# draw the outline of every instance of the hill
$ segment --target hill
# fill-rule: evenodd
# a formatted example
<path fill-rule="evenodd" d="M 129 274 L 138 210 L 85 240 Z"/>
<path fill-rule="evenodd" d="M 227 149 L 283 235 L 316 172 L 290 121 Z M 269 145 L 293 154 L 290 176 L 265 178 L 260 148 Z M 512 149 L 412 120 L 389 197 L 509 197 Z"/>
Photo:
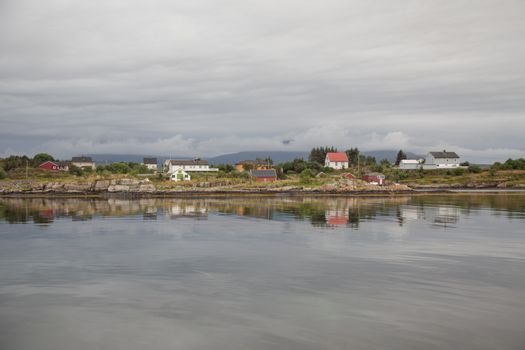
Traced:
<path fill-rule="evenodd" d="M 234 164 L 244 160 L 249 160 L 259 158 L 263 159 L 269 157 L 273 160 L 274 164 L 290 161 L 296 158 L 308 159 L 309 151 L 242 151 L 244 152 L 231 153 L 213 157 L 205 158 L 212 164 Z M 156 157 L 161 165 L 165 160 L 170 158 L 169 156 L 126 154 L 128 155 L 116 154 L 88 154 L 96 163 L 100 164 L 118 162 L 142 162 L 144 157 Z M 380 150 L 376 151 L 363 151 L 362 155 L 375 157 L 378 162 L 383 159 L 387 159 L 391 162 L 395 161 L 398 150 Z M 408 159 L 414 159 L 422 157 L 412 152 L 406 152 Z M 186 157 L 172 156 L 171 159 L 191 159 L 191 157 Z"/>

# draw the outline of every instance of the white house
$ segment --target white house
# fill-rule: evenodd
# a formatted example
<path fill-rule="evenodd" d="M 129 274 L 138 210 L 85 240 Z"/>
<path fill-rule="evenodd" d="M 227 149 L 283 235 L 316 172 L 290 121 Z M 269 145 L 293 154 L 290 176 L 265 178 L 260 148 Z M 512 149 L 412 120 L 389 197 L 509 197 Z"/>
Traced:
<path fill-rule="evenodd" d="M 441 152 L 429 152 L 425 159 L 424 168 L 427 169 L 456 168 L 460 167 L 460 157 L 454 152 L 448 152 L 445 150 Z"/>
<path fill-rule="evenodd" d="M 180 181 L 187 181 L 191 180 L 191 176 L 185 171 L 181 169 L 176 169 L 175 172 L 170 175 L 170 179 L 177 182 Z"/>
<path fill-rule="evenodd" d="M 415 170 L 420 168 L 421 166 L 422 160 L 408 159 L 404 159 L 400 161 L 399 165 L 399 169 L 408 170 Z"/>
<path fill-rule="evenodd" d="M 144 158 L 142 164 L 146 166 L 149 170 L 152 170 L 156 172 L 158 168 L 157 158 Z"/>
<path fill-rule="evenodd" d="M 348 168 L 349 162 L 348 158 L 345 152 L 328 152 L 325 159 L 325 167 L 327 167 L 339 170 Z"/>
<path fill-rule="evenodd" d="M 86 167 L 90 168 L 95 171 L 96 167 L 96 166 L 91 157 L 81 156 L 79 157 L 72 157 L 71 165 L 73 165 L 79 168 L 86 168 Z"/>
<path fill-rule="evenodd" d="M 209 161 L 199 159 L 187 160 L 169 160 L 164 161 L 164 171 L 172 175 L 175 171 L 180 169 L 187 172 L 216 172 L 220 169 L 216 168 L 210 168 L 208 162 Z"/>

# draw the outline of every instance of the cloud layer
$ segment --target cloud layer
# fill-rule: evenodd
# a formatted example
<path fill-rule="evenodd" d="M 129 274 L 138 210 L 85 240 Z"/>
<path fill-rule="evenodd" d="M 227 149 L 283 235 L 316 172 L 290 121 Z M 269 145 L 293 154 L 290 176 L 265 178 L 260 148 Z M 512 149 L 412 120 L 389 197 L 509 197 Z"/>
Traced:
<path fill-rule="evenodd" d="M 525 4 L 518 0 L 411 1 L 359 1 L 343 0 L 305 1 L 194 0 L 189 2 L 116 0 L 68 1 L 4 0 L 0 4 L 0 155 L 46 151 L 65 157 L 81 153 L 127 153 L 193 155 L 203 156 L 243 150 L 304 150 L 316 145 L 355 146 L 366 150 L 396 148 L 422 152 L 432 149 L 454 148 L 473 160 L 488 161 L 507 157 L 525 156 L 525 65 Z M 295 140 L 286 146 L 281 142 L 288 139 Z"/>

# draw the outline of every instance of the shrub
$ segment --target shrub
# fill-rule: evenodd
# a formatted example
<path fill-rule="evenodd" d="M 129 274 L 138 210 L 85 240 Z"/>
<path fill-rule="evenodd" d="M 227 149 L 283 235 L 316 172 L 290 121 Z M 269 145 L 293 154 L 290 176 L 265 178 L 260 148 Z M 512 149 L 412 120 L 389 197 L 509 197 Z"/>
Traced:
<path fill-rule="evenodd" d="M 76 166 L 71 164 L 69 167 L 69 168 L 68 172 L 73 175 L 78 176 L 82 176 L 83 174 L 83 173 L 82 169 Z"/>
<path fill-rule="evenodd" d="M 310 181 L 315 175 L 313 171 L 309 169 L 305 169 L 300 173 L 300 177 L 301 181 L 306 183 Z"/>
<path fill-rule="evenodd" d="M 482 170 L 480 166 L 476 165 L 469 165 L 468 167 L 468 171 L 471 173 L 480 173 Z"/>
<path fill-rule="evenodd" d="M 457 168 L 452 170 L 452 175 L 455 176 L 459 176 L 464 175 L 465 171 L 465 169 L 461 168 Z"/>
<path fill-rule="evenodd" d="M 1 166 L 0 169 L 0 179 L 5 179 L 7 177 L 7 173 L 5 171 Z"/>

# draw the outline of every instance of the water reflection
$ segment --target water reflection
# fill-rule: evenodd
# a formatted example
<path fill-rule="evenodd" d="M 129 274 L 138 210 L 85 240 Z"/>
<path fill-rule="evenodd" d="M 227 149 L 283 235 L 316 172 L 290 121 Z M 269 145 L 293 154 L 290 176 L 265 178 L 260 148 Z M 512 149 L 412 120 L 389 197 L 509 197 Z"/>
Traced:
<path fill-rule="evenodd" d="M 165 199 L 0 199 L 0 330 L 0 349 L 85 350 L 97 349 L 160 350 L 165 348 L 235 350 L 375 349 L 435 350 L 448 349 L 479 350 L 524 349 L 525 296 L 525 195 L 471 195 L 411 196 L 384 198 L 282 197 Z"/>
<path fill-rule="evenodd" d="M 376 220 L 395 220 L 400 227 L 412 220 L 423 220 L 434 226 L 446 228 L 454 227 L 459 221 L 462 215 L 467 216 L 474 210 L 490 210 L 496 215 L 505 215 L 510 218 L 523 218 L 525 209 L 525 194 L 502 194 L 492 195 L 462 194 L 443 196 L 407 196 L 387 198 L 323 197 L 294 197 L 212 198 L 184 199 L 89 199 L 75 198 L 59 199 L 37 198 L 28 199 L 16 198 L 0 198 L 0 219 L 9 223 L 26 223 L 31 222 L 41 225 L 49 225 L 58 219 L 71 218 L 72 221 L 87 221 L 97 217 L 135 216 L 144 220 L 156 220 L 160 218 L 176 219 L 189 218 L 202 220 L 211 215 L 228 215 L 269 220 L 285 221 L 291 219 L 309 221 L 314 227 L 347 227 L 356 229 L 365 222 Z"/>

